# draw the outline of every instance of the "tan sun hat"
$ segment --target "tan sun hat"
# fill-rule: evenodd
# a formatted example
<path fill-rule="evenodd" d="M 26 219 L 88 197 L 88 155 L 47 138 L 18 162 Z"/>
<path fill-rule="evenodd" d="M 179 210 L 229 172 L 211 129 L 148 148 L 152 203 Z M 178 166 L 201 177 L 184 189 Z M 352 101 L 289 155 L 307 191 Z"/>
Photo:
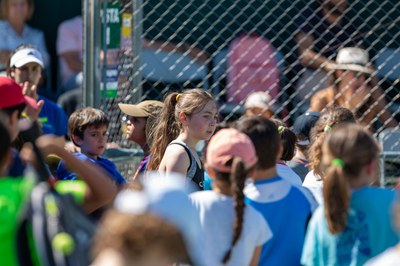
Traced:
<path fill-rule="evenodd" d="M 154 100 L 145 100 L 136 105 L 130 104 L 124 104 L 120 103 L 118 105 L 122 112 L 130 116 L 137 117 L 143 117 L 147 118 L 145 131 L 147 143 L 150 147 L 153 140 L 153 136 L 154 130 L 158 120 L 159 116 L 164 105 L 162 102 Z"/>
<path fill-rule="evenodd" d="M 158 114 L 159 110 L 159 109 L 163 107 L 163 103 L 159 101 L 153 100 L 146 100 L 136 104 L 121 104 L 123 103 L 118 104 L 118 105 L 122 112 L 130 116 L 137 117 L 148 117 L 152 115 L 156 115 L 154 113 Z"/>
<path fill-rule="evenodd" d="M 336 58 L 336 63 L 332 67 L 333 69 L 344 70 L 350 70 L 370 74 L 371 74 L 375 71 L 369 67 L 370 62 L 369 61 L 369 56 L 367 51 L 363 49 L 355 47 L 347 47 L 339 50 L 338 54 Z"/>

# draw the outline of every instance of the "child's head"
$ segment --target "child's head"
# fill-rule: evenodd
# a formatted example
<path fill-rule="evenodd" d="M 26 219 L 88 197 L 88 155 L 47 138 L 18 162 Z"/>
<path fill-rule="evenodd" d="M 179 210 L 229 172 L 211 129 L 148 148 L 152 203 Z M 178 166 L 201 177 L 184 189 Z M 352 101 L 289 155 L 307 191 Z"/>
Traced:
<path fill-rule="evenodd" d="M 332 129 L 339 124 L 344 123 L 357 123 L 353 114 L 349 109 L 342 107 L 334 107 L 327 109 L 321 113 L 320 117 L 311 131 L 311 145 L 309 149 L 309 165 L 311 170 L 313 170 L 316 175 L 323 179 L 323 173 L 321 170 L 320 166 L 322 155 L 322 145 L 327 134 L 329 134 Z"/>
<path fill-rule="evenodd" d="M 280 155 L 282 149 L 281 146 L 281 141 L 279 133 L 275 123 L 261 116 L 255 116 L 251 117 L 245 117 L 237 121 L 236 128 L 247 135 L 252 141 L 256 150 L 258 161 L 256 165 L 256 169 L 267 169 L 275 167 L 277 161 Z"/>
<path fill-rule="evenodd" d="M 126 138 L 137 143 L 142 146 L 146 144 L 150 146 L 152 138 L 154 127 L 163 107 L 163 103 L 159 101 L 151 100 L 146 100 L 136 105 L 128 104 L 119 104 L 119 107 L 123 113 L 130 116 L 127 121 L 127 125 Z"/>
<path fill-rule="evenodd" d="M 181 175 L 170 174 L 166 177 L 154 172 L 148 174 L 141 182 L 140 190 L 125 190 L 120 192 L 114 202 L 114 209 L 106 213 L 95 241 L 95 248 L 98 252 L 107 249 L 114 249 L 128 261 L 132 262 L 143 261 L 154 261 L 154 257 L 165 259 L 164 264 L 136 264 L 140 265 L 169 265 L 173 263 L 180 263 L 194 265 L 202 265 L 203 258 L 199 238 L 201 233 L 198 213 L 189 199 L 190 188 Z"/>
<path fill-rule="evenodd" d="M 245 109 L 245 116 L 261 115 L 269 119 L 270 118 L 274 115 L 273 101 L 270 96 L 268 92 L 264 92 L 258 91 L 260 92 L 254 92 L 250 94 L 249 95 L 246 100 L 244 105 Z"/>
<path fill-rule="evenodd" d="M 106 136 L 107 131 L 109 123 L 108 119 L 103 111 L 90 107 L 79 109 L 72 113 L 68 121 L 68 127 L 70 136 L 72 140 L 75 145 L 81 148 L 82 153 L 89 154 L 96 156 L 101 155 L 104 151 L 105 146 L 107 137 Z"/>
<path fill-rule="evenodd" d="M 22 115 L 23 111 L 27 105 L 34 109 L 38 108 L 36 102 L 33 98 L 23 95 L 22 89 L 16 82 L 9 78 L 5 77 L 0 77 L 0 110 L 6 115 L 8 120 L 7 122 L 10 127 L 11 133 L 11 137 L 13 141 L 17 138 L 19 131 L 18 122 Z"/>
<path fill-rule="evenodd" d="M 325 211 L 329 229 L 331 233 L 339 233 L 343 231 L 346 225 L 350 199 L 350 189 L 356 189 L 371 184 L 377 176 L 377 159 L 379 151 L 378 145 L 374 138 L 363 128 L 359 125 L 352 123 L 344 123 L 333 130 L 326 138 L 323 144 L 322 164 L 322 168 L 324 168 L 325 176 L 323 191 Z"/>
<path fill-rule="evenodd" d="M 281 138 L 281 142 L 283 149 L 280 159 L 281 160 L 285 161 L 289 161 L 294 157 L 295 153 L 296 142 L 297 140 L 296 136 L 281 120 L 275 119 L 271 119 L 272 122 L 274 122 L 278 129 L 278 133 L 279 133 Z"/>
<path fill-rule="evenodd" d="M 29 81 L 28 82 L 32 85 L 39 85 L 42 75 L 42 71 L 44 67 L 43 59 L 41 54 L 38 49 L 34 46 L 30 44 L 22 44 L 15 49 L 12 53 L 10 59 L 9 64 L 7 67 L 7 75 L 14 80 L 19 84 Z M 37 90 L 33 93 L 37 94 Z M 37 98 L 37 95 L 33 97 Z M 23 93 L 26 94 L 26 92 Z"/>
<path fill-rule="evenodd" d="M 208 145 L 207 152 L 207 157 L 206 167 L 209 174 L 214 180 L 213 186 L 227 186 L 229 187 L 235 201 L 235 212 L 236 216 L 233 229 L 234 231 L 232 245 L 225 255 L 222 262 L 225 263 L 229 261 L 233 247 L 240 237 L 242 231 L 244 211 L 245 206 L 244 201 L 244 194 L 243 192 L 245 181 L 248 176 L 249 172 L 253 167 L 257 161 L 256 153 L 252 142 L 248 136 L 238 130 L 231 128 L 227 128 L 219 131 L 212 137 Z"/>
<path fill-rule="evenodd" d="M 199 141 L 202 140 L 208 140 L 212 135 L 216 126 L 217 106 L 211 94 L 203 89 L 190 89 L 180 93 L 175 92 L 168 95 L 164 101 L 164 106 L 161 113 L 160 118 L 154 132 L 153 144 L 151 148 L 151 158 L 148 167 L 149 170 L 156 170 L 163 156 L 167 146 L 170 142 L 178 137 L 182 133 L 186 134 L 190 139 Z"/>
<path fill-rule="evenodd" d="M 22 19 L 24 22 L 31 18 L 33 14 L 34 10 L 34 1 L 32 0 L 4 0 L 0 2 L 0 8 L 3 19 L 6 19 L 10 21 L 12 19 Z M 21 7 L 22 4 L 22 9 Z"/>
<path fill-rule="evenodd" d="M 118 211 L 119 210 L 111 210 L 105 216 L 101 224 L 101 228 L 95 238 L 94 243 L 94 252 L 97 259 L 104 259 L 108 252 L 113 251 L 118 254 L 121 262 L 120 266 L 127 266 L 134 262 L 138 265 L 170 265 L 175 262 L 180 261 L 190 261 L 189 256 L 187 253 L 184 240 L 181 233 L 177 227 L 158 216 L 150 213 L 137 214 L 135 215 Z M 108 265 L 105 263 L 99 263 L 99 265 Z"/>
<path fill-rule="evenodd" d="M 320 112 L 307 112 L 297 117 L 293 125 L 293 130 L 291 130 L 295 133 L 297 140 L 296 145 L 297 149 L 299 149 L 304 152 L 306 152 L 310 144 L 311 136 L 311 131 L 320 116 Z"/>
<path fill-rule="evenodd" d="M 228 174 L 234 176 L 237 174 L 236 167 L 240 166 L 240 169 L 247 172 L 254 166 L 257 161 L 257 155 L 253 143 L 247 135 L 234 128 L 226 128 L 220 130 L 213 136 L 208 144 L 207 151 L 207 156 L 206 167 L 213 173 L 217 174 L 217 179 L 219 175 Z M 225 181 L 232 181 L 232 178 Z"/>

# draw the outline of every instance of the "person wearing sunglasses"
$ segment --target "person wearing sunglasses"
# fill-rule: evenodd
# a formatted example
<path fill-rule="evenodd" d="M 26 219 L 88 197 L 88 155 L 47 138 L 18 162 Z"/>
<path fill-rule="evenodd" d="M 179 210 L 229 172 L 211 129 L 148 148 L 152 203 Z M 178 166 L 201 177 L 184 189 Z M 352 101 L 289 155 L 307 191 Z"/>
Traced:
<path fill-rule="evenodd" d="M 334 79 L 331 85 L 324 89 L 315 93 L 311 99 L 310 110 L 320 112 L 328 107 L 335 106 L 341 106 L 350 109 L 354 114 L 358 122 L 373 132 L 380 127 L 395 127 L 396 123 L 389 110 L 385 98 L 381 89 L 377 86 L 376 77 L 373 76 L 374 70 L 370 65 L 368 52 L 360 48 L 354 47 L 347 47 L 339 50 L 336 59 L 336 63 L 332 66 Z"/>

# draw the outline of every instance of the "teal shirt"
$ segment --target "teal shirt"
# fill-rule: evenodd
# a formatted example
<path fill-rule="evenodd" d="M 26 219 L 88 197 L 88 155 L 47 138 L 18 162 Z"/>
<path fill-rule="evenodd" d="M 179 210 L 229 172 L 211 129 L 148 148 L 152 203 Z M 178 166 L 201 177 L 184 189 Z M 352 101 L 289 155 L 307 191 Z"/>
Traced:
<path fill-rule="evenodd" d="M 326 220 L 324 214 L 324 207 L 320 206 L 316 211 L 311 220 L 308 227 L 303 249 L 301 261 L 302 265 L 363 265 L 370 258 L 377 255 L 382 252 L 387 248 L 394 245 L 399 242 L 395 229 L 392 224 L 392 207 L 397 193 L 391 190 L 372 187 L 367 187 L 354 191 L 351 196 L 350 209 L 345 230 L 339 234 L 333 235 L 329 232 Z"/>

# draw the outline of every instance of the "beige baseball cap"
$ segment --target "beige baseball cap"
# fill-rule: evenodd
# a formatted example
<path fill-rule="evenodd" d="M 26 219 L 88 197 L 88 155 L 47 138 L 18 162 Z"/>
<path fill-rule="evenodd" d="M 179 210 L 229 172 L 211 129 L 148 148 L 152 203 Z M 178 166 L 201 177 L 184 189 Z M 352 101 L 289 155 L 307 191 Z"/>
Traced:
<path fill-rule="evenodd" d="M 122 112 L 130 116 L 137 117 L 146 117 L 153 116 L 158 114 L 161 107 L 162 108 L 163 107 L 163 103 L 159 101 L 153 100 L 146 100 L 136 104 L 121 104 L 123 103 L 118 104 L 118 105 Z"/>

